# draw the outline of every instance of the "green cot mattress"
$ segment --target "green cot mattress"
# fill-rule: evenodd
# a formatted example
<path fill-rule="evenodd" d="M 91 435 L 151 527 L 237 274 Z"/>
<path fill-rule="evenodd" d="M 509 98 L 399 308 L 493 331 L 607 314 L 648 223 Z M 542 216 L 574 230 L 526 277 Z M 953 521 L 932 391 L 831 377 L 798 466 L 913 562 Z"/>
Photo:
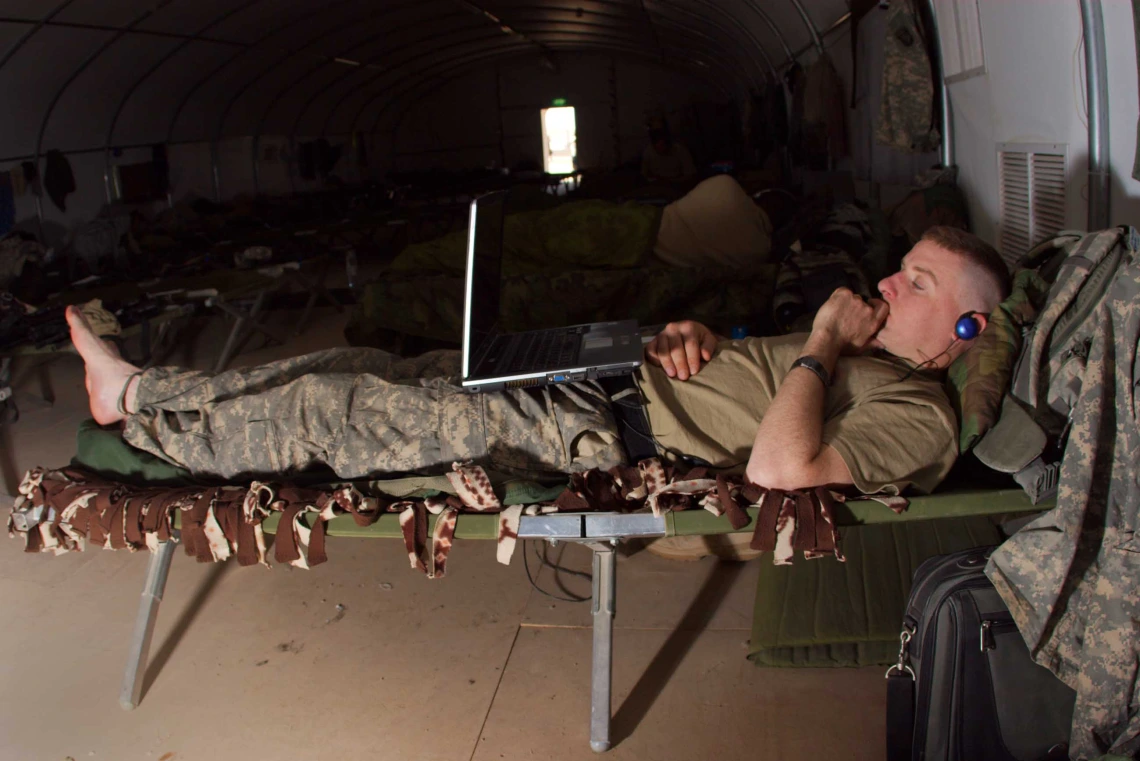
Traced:
<path fill-rule="evenodd" d="M 897 659 L 900 628 L 915 569 L 928 558 L 969 548 L 999 544 L 1003 538 L 993 515 L 972 516 L 842 527 L 839 532 L 846 562 L 798 562 L 786 567 L 760 562 L 748 656 L 758 666 L 791 667 L 847 667 L 894 663 Z"/>

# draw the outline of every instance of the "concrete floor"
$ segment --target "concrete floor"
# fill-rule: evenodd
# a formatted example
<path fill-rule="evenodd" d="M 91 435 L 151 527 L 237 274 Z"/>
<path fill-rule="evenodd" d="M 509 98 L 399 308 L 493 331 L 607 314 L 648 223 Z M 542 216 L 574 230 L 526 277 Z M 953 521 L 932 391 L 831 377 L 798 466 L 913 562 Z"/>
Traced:
<path fill-rule="evenodd" d="M 392 541 L 328 539 L 329 562 L 311 571 L 197 564 L 179 551 L 174 561 L 151 652 L 144 700 L 134 712 L 124 712 L 116 701 L 148 556 L 99 550 L 59 557 L 23 554 L 18 541 L 0 542 L 0 607 L 8 613 L 0 630 L 0 759 L 148 761 L 298 759 L 396 759 L 464 761 L 593 759 L 588 743 L 590 631 L 589 603 L 558 602 L 531 589 L 519 553 L 510 567 L 498 565 L 490 542 L 458 542 L 443 580 L 431 581 L 409 569 L 402 545 Z M 880 759 L 883 755 L 885 684 L 881 668 L 850 670 L 757 669 L 746 659 L 757 562 L 675 562 L 638 552 L 619 558 L 613 706 L 614 759 Z M 61 466 L 74 454 L 74 430 L 87 415 L 81 362 L 67 355 L 46 365 L 42 374 L 55 395 L 54 406 L 34 405 L 27 400 L 41 394 L 40 374 L 32 363 L 17 364 L 15 388 L 25 402 L 18 423 L 0 429 L 0 477 L 5 494 L 14 494 L 17 476 L 33 465 Z M 255 338 L 233 365 L 252 364 L 343 343 L 344 314 L 318 309 L 306 331 L 284 346 L 259 347 Z M 219 319 L 181 338 L 170 362 L 209 368 L 225 334 Z M 587 581 L 542 569 L 536 582 L 563 595 L 588 593 Z M 588 569 L 590 551 L 571 546 L 551 553 L 567 567 Z"/>

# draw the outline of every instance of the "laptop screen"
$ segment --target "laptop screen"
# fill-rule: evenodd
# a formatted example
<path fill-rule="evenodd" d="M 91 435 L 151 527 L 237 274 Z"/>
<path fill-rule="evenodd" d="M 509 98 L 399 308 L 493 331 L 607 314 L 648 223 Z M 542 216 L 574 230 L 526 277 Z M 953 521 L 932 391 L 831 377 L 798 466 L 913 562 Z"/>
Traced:
<path fill-rule="evenodd" d="M 494 328 L 499 317 L 504 223 L 507 191 L 500 191 L 480 197 L 472 202 L 469 219 L 467 262 L 465 285 L 465 303 L 463 357 L 463 378 L 470 377 L 478 351 Z"/>

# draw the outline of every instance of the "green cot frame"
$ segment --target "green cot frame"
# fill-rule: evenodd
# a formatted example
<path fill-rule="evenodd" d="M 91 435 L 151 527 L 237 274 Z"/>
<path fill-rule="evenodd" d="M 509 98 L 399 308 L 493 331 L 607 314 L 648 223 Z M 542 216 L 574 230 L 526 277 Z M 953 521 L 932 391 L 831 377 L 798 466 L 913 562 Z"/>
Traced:
<path fill-rule="evenodd" d="M 522 517 L 517 538 L 552 542 L 574 542 L 588 547 L 593 551 L 592 598 L 593 640 L 591 672 L 590 746 L 596 753 L 610 749 L 613 620 L 616 612 L 616 548 L 623 539 L 735 533 L 726 517 L 717 517 L 704 510 L 688 510 L 655 516 L 650 513 L 560 513 Z M 1023 490 L 999 490 L 959 490 L 911 498 L 909 509 L 899 515 L 874 500 L 839 504 L 835 520 L 841 527 L 971 516 L 1034 512 L 1052 508 L 1052 504 L 1032 504 Z M 120 695 L 120 706 L 129 710 L 139 705 L 149 648 L 177 540 L 177 533 L 174 540 L 161 543 L 150 559 Z M 327 523 L 327 533 L 333 536 L 390 539 L 403 539 L 397 514 L 383 514 L 377 522 L 367 527 L 357 526 L 350 516 L 340 516 Z M 499 515 L 495 514 L 463 514 L 457 524 L 455 538 L 462 540 L 497 540 Z M 278 515 L 267 517 L 263 528 L 271 534 L 276 530 Z M 758 508 L 748 510 L 752 522 L 740 532 L 752 532 Z M 435 526 L 432 515 L 429 531 Z"/>

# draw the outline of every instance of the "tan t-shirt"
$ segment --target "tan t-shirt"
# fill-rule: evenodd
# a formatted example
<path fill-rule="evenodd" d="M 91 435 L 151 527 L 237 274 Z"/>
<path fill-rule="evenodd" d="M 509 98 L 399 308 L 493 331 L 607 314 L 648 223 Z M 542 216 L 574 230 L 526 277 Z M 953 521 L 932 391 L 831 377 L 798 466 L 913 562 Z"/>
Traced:
<path fill-rule="evenodd" d="M 910 484 L 929 493 L 947 473 L 957 457 L 958 426 L 955 415 L 940 382 L 915 375 L 900 381 L 908 370 L 898 362 L 868 356 L 840 358 L 832 387 L 828 389 L 822 441 L 836 449 L 848 467 L 856 485 L 864 494 L 885 491 L 897 493 Z M 807 334 L 720 341 L 712 360 L 686 382 L 672 380 L 658 367 L 644 364 L 638 376 L 653 434 L 666 453 L 699 457 L 715 467 L 742 471 L 748 461 L 760 422 L 795 359 L 800 356 Z"/>

